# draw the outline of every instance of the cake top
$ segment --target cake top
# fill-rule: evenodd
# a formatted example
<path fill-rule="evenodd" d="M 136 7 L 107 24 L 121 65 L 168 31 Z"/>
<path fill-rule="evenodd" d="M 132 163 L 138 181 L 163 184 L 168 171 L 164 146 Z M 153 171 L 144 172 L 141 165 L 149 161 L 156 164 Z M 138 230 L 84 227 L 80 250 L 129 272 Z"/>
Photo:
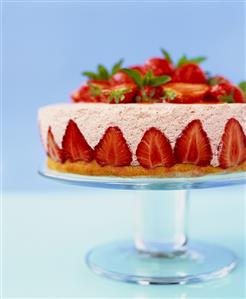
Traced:
<path fill-rule="evenodd" d="M 102 65 L 98 65 L 96 73 L 88 71 L 81 73 L 88 78 L 77 91 L 71 95 L 72 102 L 103 103 L 117 104 L 136 103 L 163 103 L 194 104 L 198 103 L 202 104 L 237 103 L 246 103 L 246 82 L 244 81 L 236 85 L 226 78 L 222 76 L 218 75 L 213 76 L 203 70 L 200 65 L 206 58 L 202 56 L 188 59 L 185 54 L 180 58 L 177 63 L 174 63 L 169 53 L 162 48 L 162 57 L 156 57 L 146 60 L 143 65 L 139 65 L 131 66 L 127 68 L 123 67 L 123 59 L 120 60 L 109 70 Z"/>

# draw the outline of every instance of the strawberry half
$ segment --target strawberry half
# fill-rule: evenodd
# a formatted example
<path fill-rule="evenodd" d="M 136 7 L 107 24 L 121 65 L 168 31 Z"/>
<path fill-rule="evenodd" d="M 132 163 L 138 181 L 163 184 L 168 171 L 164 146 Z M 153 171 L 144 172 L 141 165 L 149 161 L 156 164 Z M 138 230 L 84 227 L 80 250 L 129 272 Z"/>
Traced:
<path fill-rule="evenodd" d="M 221 141 L 220 146 L 220 150 L 219 163 L 222 168 L 226 169 L 226 168 L 238 165 L 246 161 L 246 137 L 240 124 L 236 119 L 232 118 L 226 123 L 226 124 L 224 132 Z"/>
<path fill-rule="evenodd" d="M 62 148 L 61 150 L 55 141 L 54 138 L 52 131 L 50 126 L 48 129 L 47 138 L 47 153 L 48 155 L 53 161 L 63 163 L 65 160 L 64 154 Z"/>
<path fill-rule="evenodd" d="M 207 83 L 207 78 L 205 74 L 199 66 L 195 63 L 187 63 L 182 65 L 176 69 L 174 74 L 173 81 L 175 82 L 192 83 L 203 84 Z"/>
<path fill-rule="evenodd" d="M 207 135 L 203 128 L 200 120 L 192 120 L 182 132 L 176 141 L 174 152 L 175 158 L 178 163 L 189 163 L 194 164 L 200 166 L 209 166 L 212 158 L 212 152 L 209 140 Z"/>
<path fill-rule="evenodd" d="M 123 84 L 115 85 L 108 88 L 102 90 L 102 101 L 105 102 L 113 104 L 117 104 L 121 103 L 124 104 L 128 103 L 132 103 L 137 90 L 136 85 L 133 83 L 125 83 Z"/>
<path fill-rule="evenodd" d="M 209 89 L 209 86 L 205 84 L 201 84 L 179 83 L 172 83 L 172 82 L 163 85 L 163 89 L 165 94 L 164 97 L 166 102 L 173 103 L 201 103 Z"/>
<path fill-rule="evenodd" d="M 150 169 L 160 166 L 170 167 L 174 165 L 175 161 L 174 160 L 172 149 L 169 141 L 163 133 L 159 130 L 153 127 L 146 131 L 137 148 L 136 155 L 139 163 L 142 167 Z"/>
<path fill-rule="evenodd" d="M 132 160 L 132 155 L 125 139 L 121 131 L 118 127 L 109 127 L 105 132 L 102 138 L 96 146 L 94 150 L 95 150 L 95 158 L 98 163 L 102 166 L 108 165 L 115 166 L 129 166 Z"/>
<path fill-rule="evenodd" d="M 69 120 L 62 142 L 62 146 L 66 160 L 68 160 L 72 162 L 78 161 L 82 161 L 89 162 L 93 159 L 93 151 L 91 147 L 88 144 L 83 135 L 79 129 L 77 125 L 73 120 Z"/>

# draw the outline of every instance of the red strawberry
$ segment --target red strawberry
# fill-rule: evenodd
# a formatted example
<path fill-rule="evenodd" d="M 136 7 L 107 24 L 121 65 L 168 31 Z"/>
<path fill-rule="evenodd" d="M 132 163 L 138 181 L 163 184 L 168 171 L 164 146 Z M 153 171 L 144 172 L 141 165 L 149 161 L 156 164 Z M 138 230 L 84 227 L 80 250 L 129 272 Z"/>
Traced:
<path fill-rule="evenodd" d="M 147 71 L 145 67 L 146 66 L 137 65 L 136 66 L 132 66 L 128 68 L 134 70 L 135 70 L 139 72 L 140 74 L 144 76 L 145 75 Z"/>
<path fill-rule="evenodd" d="M 145 102 L 149 103 L 154 102 L 163 102 L 162 98 L 164 94 L 163 88 L 160 86 L 145 86 L 137 91 L 136 100 L 138 102 Z"/>
<path fill-rule="evenodd" d="M 112 84 L 115 85 L 127 83 L 134 83 L 134 82 L 125 72 L 121 71 L 118 72 L 112 76 L 111 81 Z"/>
<path fill-rule="evenodd" d="M 233 85 L 229 83 L 222 83 L 211 86 L 210 89 L 207 94 L 205 100 L 211 102 L 222 102 L 233 103 L 231 102 L 240 103 L 245 103 L 246 101 L 243 91 L 237 86 Z"/>
<path fill-rule="evenodd" d="M 199 83 L 204 84 L 207 82 L 207 78 L 205 74 L 202 70 L 197 64 L 193 63 L 186 63 L 177 68 L 175 71 L 173 79 L 174 82 L 193 83 Z"/>
<path fill-rule="evenodd" d="M 176 159 L 177 163 L 189 163 L 194 164 L 200 166 L 206 166 L 210 165 L 210 162 L 212 158 L 212 152 L 209 140 L 207 135 L 203 128 L 200 120 L 192 120 L 183 131 L 176 141 L 174 152 Z"/>
<path fill-rule="evenodd" d="M 170 167 L 174 165 L 175 163 L 171 146 L 169 141 L 163 133 L 159 130 L 153 127 L 146 131 L 142 139 L 137 148 L 136 155 L 139 162 L 142 167 L 150 169 L 160 166 Z"/>
<path fill-rule="evenodd" d="M 219 161 L 220 167 L 225 168 L 223 169 L 230 167 L 238 165 L 246 161 L 246 137 L 240 124 L 236 119 L 232 118 L 226 123 L 226 124 L 224 132 L 221 140 L 220 147 L 220 152 Z"/>
<path fill-rule="evenodd" d="M 209 78 L 208 82 L 210 85 L 214 85 L 224 83 L 231 84 L 231 82 L 229 80 L 222 76 L 216 75 L 218 76 L 216 76 Z"/>
<path fill-rule="evenodd" d="M 148 59 L 145 63 L 145 67 L 147 71 L 152 71 L 155 76 L 170 75 L 172 75 L 174 71 L 173 65 L 167 59 L 159 58 L 150 58 L 152 59 Z"/>
<path fill-rule="evenodd" d="M 109 88 L 110 84 L 108 81 L 104 80 L 89 80 L 87 83 L 87 85 L 82 85 L 79 90 L 74 92 L 71 96 L 73 102 L 100 102 L 101 100 L 101 95 L 102 89 Z"/>
<path fill-rule="evenodd" d="M 65 160 L 64 154 L 63 150 L 59 148 L 59 147 L 56 143 L 54 139 L 53 133 L 52 132 L 51 127 L 48 128 L 47 139 L 47 153 L 48 155 L 53 161 L 63 163 Z"/>
<path fill-rule="evenodd" d="M 164 97 L 166 102 L 173 103 L 201 103 L 209 89 L 208 85 L 204 84 L 179 83 L 171 83 L 173 82 L 165 84 L 164 83 L 163 88 L 165 93 Z"/>
<path fill-rule="evenodd" d="M 113 86 L 109 88 L 105 89 L 102 90 L 102 94 L 103 100 L 101 101 L 112 103 L 112 104 L 119 103 L 132 103 L 136 93 L 137 89 L 135 84 L 133 83 L 123 83 L 125 84 L 121 84 Z"/>
<path fill-rule="evenodd" d="M 66 159 L 71 161 L 72 162 L 79 161 L 81 160 L 86 162 L 90 162 L 93 158 L 93 151 L 91 147 L 90 147 L 82 134 L 79 129 L 77 125 L 73 120 L 69 120 L 62 142 L 62 146 L 64 153 Z"/>
<path fill-rule="evenodd" d="M 96 97 L 92 95 L 91 90 L 90 92 L 90 87 L 86 85 L 82 85 L 79 90 L 74 92 L 71 96 L 72 101 L 75 102 L 99 102 L 100 100 L 100 99 L 97 95 Z"/>
<path fill-rule="evenodd" d="M 121 131 L 118 127 L 109 127 L 105 132 L 102 138 L 96 146 L 95 149 L 95 158 L 98 163 L 102 166 L 108 165 L 115 166 L 129 166 L 132 160 L 132 155 L 124 137 Z"/>

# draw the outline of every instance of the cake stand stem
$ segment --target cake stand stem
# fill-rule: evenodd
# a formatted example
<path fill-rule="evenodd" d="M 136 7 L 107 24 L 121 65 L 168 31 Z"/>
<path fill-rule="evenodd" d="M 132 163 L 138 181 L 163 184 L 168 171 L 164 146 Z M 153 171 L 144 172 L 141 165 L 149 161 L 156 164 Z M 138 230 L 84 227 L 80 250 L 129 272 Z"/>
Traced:
<path fill-rule="evenodd" d="M 155 191 L 146 190 L 142 191 L 136 191 L 136 205 L 134 217 L 135 225 L 135 232 L 134 239 L 137 250 L 148 254 L 152 256 L 159 256 L 174 257 L 183 253 L 186 251 L 188 239 L 188 218 L 189 190 Z"/>

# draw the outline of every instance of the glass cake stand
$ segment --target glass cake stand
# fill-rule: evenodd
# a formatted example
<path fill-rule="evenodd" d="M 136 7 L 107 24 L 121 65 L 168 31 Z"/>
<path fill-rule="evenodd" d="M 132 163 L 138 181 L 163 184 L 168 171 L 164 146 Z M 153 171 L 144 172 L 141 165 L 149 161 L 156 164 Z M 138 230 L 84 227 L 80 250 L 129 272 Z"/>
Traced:
<path fill-rule="evenodd" d="M 244 172 L 229 174 L 213 175 L 191 178 L 131 178 L 86 176 L 56 172 L 45 167 L 38 171 L 42 176 L 64 182 L 88 187 L 136 190 L 135 232 L 133 241 L 117 241 L 94 248 L 86 254 L 86 263 L 91 269 L 98 274 L 114 279 L 142 284 L 180 284 L 204 281 L 222 277 L 229 273 L 236 265 L 237 259 L 233 252 L 218 245 L 192 241 L 188 239 L 187 229 L 189 196 L 192 189 L 198 189 L 229 186 L 242 184 L 246 182 L 246 176 Z"/>

